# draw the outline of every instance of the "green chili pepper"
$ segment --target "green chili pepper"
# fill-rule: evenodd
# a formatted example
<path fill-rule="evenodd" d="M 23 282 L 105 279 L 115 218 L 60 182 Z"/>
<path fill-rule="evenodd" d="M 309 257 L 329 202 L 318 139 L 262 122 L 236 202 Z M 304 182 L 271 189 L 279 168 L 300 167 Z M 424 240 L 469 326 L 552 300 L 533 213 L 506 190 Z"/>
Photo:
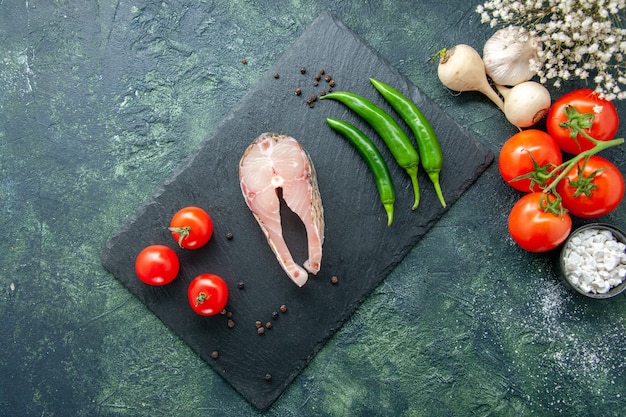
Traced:
<path fill-rule="evenodd" d="M 417 208 L 419 204 L 419 189 L 417 175 L 419 163 L 419 157 L 417 151 L 406 134 L 394 119 L 385 111 L 367 99 L 353 93 L 342 91 L 332 92 L 320 97 L 320 99 L 334 99 L 345 105 L 369 123 L 384 141 L 400 167 L 406 171 L 410 178 L 413 186 L 414 196 L 413 210 Z"/>
<path fill-rule="evenodd" d="M 394 186 L 389 169 L 381 153 L 372 141 L 360 130 L 346 121 L 333 118 L 327 118 L 326 121 L 331 128 L 342 135 L 353 145 L 363 158 L 373 175 L 380 197 L 382 203 L 387 214 L 388 226 L 392 225 L 395 196 L 395 191 Z"/>
<path fill-rule="evenodd" d="M 370 81 L 376 89 L 401 117 L 414 134 L 418 148 L 422 167 L 424 168 L 433 184 L 437 195 L 442 206 L 446 208 L 446 205 L 439 182 L 439 174 L 443 165 L 443 157 L 440 145 L 434 130 L 430 123 L 417 106 L 410 100 L 400 92 L 394 88 L 376 79 L 370 78 Z"/>

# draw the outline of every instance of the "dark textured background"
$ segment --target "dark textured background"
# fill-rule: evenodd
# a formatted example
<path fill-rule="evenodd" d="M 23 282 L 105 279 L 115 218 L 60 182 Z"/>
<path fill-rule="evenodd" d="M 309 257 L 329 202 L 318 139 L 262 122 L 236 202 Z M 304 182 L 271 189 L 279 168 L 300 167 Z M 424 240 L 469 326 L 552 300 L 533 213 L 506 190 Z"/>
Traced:
<path fill-rule="evenodd" d="M 497 154 L 503 141 L 515 131 L 492 104 L 476 94 L 452 95 L 440 85 L 429 57 L 439 49 L 463 42 L 479 48 L 492 32 L 473 11 L 477 3 L 419 1 L 318 2 L 200 1 L 124 2 L 64 1 L 42 2 L 9 0 L 0 2 L 0 222 L 5 237 L 0 244 L 0 414 L 32 416 L 102 415 L 255 415 L 259 414 L 103 267 L 99 257 L 104 241 L 117 230 L 212 130 L 321 12 L 328 9 Z M 624 408 L 626 303 L 623 296 L 608 302 L 588 302 L 568 292 L 557 279 L 552 254 L 534 255 L 520 250 L 508 237 L 505 218 L 519 195 L 502 182 L 494 164 L 414 248 L 301 373 L 265 415 L 295 416 L 374 415 L 619 415 Z M 626 212 L 622 206 L 601 220 L 626 228 Z M 622 146 L 604 152 L 626 173 L 626 157 Z M 626 114 L 626 105 L 618 103 L 620 114 Z"/>
<path fill-rule="evenodd" d="M 253 405 L 266 410 L 357 308 L 447 210 L 442 207 L 424 170 L 418 176 L 421 183 L 419 208 L 411 210 L 414 198 L 409 176 L 393 160 L 382 141 L 367 124 L 342 104 L 327 100 L 310 108 L 304 98 L 330 85 L 324 80 L 316 87 L 312 83 L 319 67 L 336 79 L 335 91 L 340 88 L 366 97 L 394 114 L 370 83 L 369 78 L 376 77 L 398 87 L 420 107 L 438 136 L 445 158 L 440 182 L 450 208 L 493 161 L 494 155 L 415 87 L 330 13 L 324 11 L 251 89 L 190 157 L 186 159 L 151 199 L 107 243 L 103 251 L 103 264 Z M 254 138 L 267 129 L 276 132 L 287 132 L 298 140 L 313 161 L 324 210 L 324 241 L 321 268 L 302 288 L 294 284 L 279 265 L 263 233 L 243 199 L 238 174 L 239 160 Z M 389 227 L 372 176 L 363 160 L 350 143 L 333 132 L 324 120 L 331 116 L 345 119 L 359 127 L 376 142 L 387 157 L 397 193 L 393 222 Z M 219 274 L 230 287 L 227 310 L 233 313 L 235 328 L 229 328 L 225 317 L 199 318 L 187 305 L 187 286 L 196 275 L 209 272 Z M 215 240 L 196 251 L 180 251 L 164 225 L 168 225 L 172 216 L 184 205 L 199 205 L 213 215 Z M 136 256 L 147 244 L 166 243 L 180 254 L 182 268 L 174 283 L 154 289 L 137 279 L 134 266 Z M 281 222 L 288 248 L 299 265 L 307 258 L 307 239 L 300 219 L 285 207 L 282 211 Z M 282 304 L 287 304 L 289 314 L 283 315 L 263 337 L 259 337 L 254 323 L 260 319 L 264 324 Z M 332 275 L 338 276 L 341 284 L 331 284 Z M 304 91 L 299 97 L 293 93 L 298 85 Z M 212 351 L 219 351 L 219 361 L 211 357 Z M 239 290 L 237 282 L 244 282 L 244 290 Z M 303 65 L 311 72 L 301 75 Z M 272 382 L 264 380 L 269 372 Z M 361 62 L 350 60 L 358 56 Z"/>

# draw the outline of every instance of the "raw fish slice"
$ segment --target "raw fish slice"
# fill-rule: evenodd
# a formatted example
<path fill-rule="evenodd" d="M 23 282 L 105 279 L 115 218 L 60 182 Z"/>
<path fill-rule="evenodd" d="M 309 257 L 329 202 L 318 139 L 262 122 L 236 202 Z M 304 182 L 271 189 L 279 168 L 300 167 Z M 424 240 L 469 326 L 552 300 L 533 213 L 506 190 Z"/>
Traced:
<path fill-rule="evenodd" d="M 310 158 L 302 146 L 291 136 L 272 133 L 263 133 L 246 150 L 240 161 L 239 170 L 240 185 L 244 198 L 264 233 L 272 250 L 288 276 L 299 286 L 303 286 L 308 279 L 308 272 L 315 274 L 320 270 L 322 255 L 322 246 L 324 238 L 324 225 L 323 210 L 314 167 Z M 303 268 L 295 262 L 284 240 L 280 214 L 280 201 L 277 189 L 282 189 L 282 198 L 290 209 L 300 217 L 307 231 L 308 257 Z"/>

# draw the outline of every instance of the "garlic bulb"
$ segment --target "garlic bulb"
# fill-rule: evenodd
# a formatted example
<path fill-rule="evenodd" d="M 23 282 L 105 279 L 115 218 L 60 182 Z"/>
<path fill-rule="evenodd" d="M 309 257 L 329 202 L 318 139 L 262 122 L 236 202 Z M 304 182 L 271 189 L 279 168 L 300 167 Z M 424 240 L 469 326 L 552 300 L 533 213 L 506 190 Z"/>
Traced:
<path fill-rule="evenodd" d="M 498 30 L 485 44 L 483 50 L 483 60 L 486 72 L 497 85 L 513 86 L 525 81 L 530 80 L 537 72 L 531 68 L 531 62 L 539 60 L 537 53 L 540 43 L 536 36 L 531 35 L 528 31 L 521 27 L 517 26 L 511 26 Z"/>

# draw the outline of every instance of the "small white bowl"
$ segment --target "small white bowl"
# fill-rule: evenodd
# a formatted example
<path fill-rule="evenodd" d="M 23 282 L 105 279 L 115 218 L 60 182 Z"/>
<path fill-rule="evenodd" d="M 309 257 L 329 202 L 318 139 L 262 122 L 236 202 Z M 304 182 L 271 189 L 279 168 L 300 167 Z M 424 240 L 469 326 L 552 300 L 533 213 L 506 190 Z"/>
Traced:
<path fill-rule="evenodd" d="M 590 273 L 577 278 L 573 274 L 566 265 L 566 258 L 573 249 L 574 242 L 582 235 L 583 236 L 590 231 L 609 231 L 617 241 L 626 245 L 626 235 L 620 230 L 612 225 L 601 223 L 592 223 L 580 227 L 571 233 L 563 245 L 560 255 L 559 264 L 561 271 L 561 276 L 566 283 L 575 291 L 587 297 L 595 299 L 606 299 L 611 298 L 623 292 L 626 288 L 626 277 L 620 284 L 612 286 L 607 292 L 596 292 L 582 287 L 580 281 L 587 278 L 591 279 Z M 588 253 L 591 258 L 591 253 Z"/>

